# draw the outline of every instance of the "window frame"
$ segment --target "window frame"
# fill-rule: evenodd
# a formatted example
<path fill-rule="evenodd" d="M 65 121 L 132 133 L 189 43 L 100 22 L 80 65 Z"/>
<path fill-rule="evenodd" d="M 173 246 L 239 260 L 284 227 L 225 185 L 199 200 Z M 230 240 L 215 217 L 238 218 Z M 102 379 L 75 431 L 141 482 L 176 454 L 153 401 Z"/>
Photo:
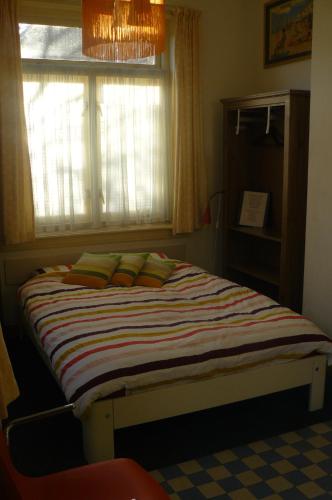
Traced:
<path fill-rule="evenodd" d="M 104 224 L 101 220 L 102 213 L 100 199 L 100 183 L 98 179 L 101 170 L 96 165 L 97 156 L 96 145 L 92 131 L 96 129 L 96 93 L 96 80 L 98 76 L 116 76 L 164 78 L 167 91 L 166 99 L 169 105 L 170 75 L 170 68 L 168 51 L 160 56 L 156 57 L 155 64 L 133 64 L 117 62 L 116 63 L 99 61 L 52 59 L 41 59 L 21 58 L 23 74 L 49 73 L 60 74 L 69 73 L 75 75 L 81 75 L 88 78 L 89 107 L 88 111 L 89 115 L 90 163 L 89 171 L 91 190 L 91 211 L 86 211 L 92 222 L 79 224 L 75 228 L 64 231 L 58 231 L 54 222 L 54 230 L 46 230 L 46 218 L 36 217 L 37 236 L 61 234 L 69 236 L 84 232 L 92 233 L 105 232 L 114 232 L 126 230 L 131 231 L 135 229 L 146 228 L 147 224 L 130 224 L 125 226 Z M 169 182 L 169 200 L 170 220 L 163 223 L 149 223 L 148 226 L 159 228 L 162 226 L 171 228 L 171 213 L 172 199 L 171 192 L 172 174 L 171 170 L 168 174 Z M 168 136 L 169 110 L 168 104 L 166 114 L 166 132 Z M 81 217 L 77 216 L 78 222 Z M 82 220 L 87 216 L 82 216 Z"/>

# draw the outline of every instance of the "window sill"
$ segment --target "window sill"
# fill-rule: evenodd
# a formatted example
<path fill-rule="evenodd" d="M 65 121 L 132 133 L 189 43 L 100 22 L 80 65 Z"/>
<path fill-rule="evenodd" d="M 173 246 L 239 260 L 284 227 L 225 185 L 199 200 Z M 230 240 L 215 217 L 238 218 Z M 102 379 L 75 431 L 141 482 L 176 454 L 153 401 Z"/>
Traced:
<path fill-rule="evenodd" d="M 133 242 L 138 243 L 150 240 L 161 240 L 173 238 L 172 231 L 172 224 L 145 224 L 147 225 L 105 228 L 99 229 L 82 230 L 69 233 L 63 232 L 59 232 L 40 234 L 36 235 L 35 241 L 25 243 L 5 246 L 0 247 L 0 252 L 5 252 L 53 248 L 61 248 L 75 246 L 86 246 L 112 244 L 119 244 L 119 248 L 122 243 Z"/>
<path fill-rule="evenodd" d="M 132 233 L 146 231 L 150 231 L 150 232 L 162 230 L 172 230 L 172 224 L 168 223 L 166 224 L 148 224 L 140 225 L 124 226 L 118 226 L 106 227 L 95 229 L 85 229 L 69 232 L 70 231 L 58 232 L 52 232 L 38 233 L 36 236 L 36 240 L 42 240 L 50 238 L 67 238 L 85 236 L 90 235 L 111 234 L 115 235 L 116 234 Z"/>

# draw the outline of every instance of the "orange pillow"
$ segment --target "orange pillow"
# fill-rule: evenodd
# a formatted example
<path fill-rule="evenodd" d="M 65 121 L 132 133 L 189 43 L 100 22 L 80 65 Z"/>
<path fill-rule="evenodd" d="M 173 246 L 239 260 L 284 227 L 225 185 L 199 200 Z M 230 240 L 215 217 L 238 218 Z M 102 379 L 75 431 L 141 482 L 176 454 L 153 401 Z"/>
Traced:
<path fill-rule="evenodd" d="M 120 262 L 116 270 L 111 279 L 111 284 L 118 286 L 128 287 L 132 286 L 138 274 L 144 265 L 146 260 L 150 254 L 146 253 L 140 253 L 134 254 L 127 253 L 129 254 L 122 254 Z"/>
<path fill-rule="evenodd" d="M 105 288 L 109 283 L 112 275 L 120 261 L 121 256 L 114 254 L 100 254 L 84 253 L 73 267 L 71 271 L 67 273 L 63 280 L 63 283 L 85 286 L 91 288 Z"/>
<path fill-rule="evenodd" d="M 161 288 L 165 282 L 169 277 L 176 266 L 173 262 L 164 259 L 160 259 L 149 256 L 143 267 L 139 273 L 135 281 L 135 285 L 142 286 L 150 287 Z"/>

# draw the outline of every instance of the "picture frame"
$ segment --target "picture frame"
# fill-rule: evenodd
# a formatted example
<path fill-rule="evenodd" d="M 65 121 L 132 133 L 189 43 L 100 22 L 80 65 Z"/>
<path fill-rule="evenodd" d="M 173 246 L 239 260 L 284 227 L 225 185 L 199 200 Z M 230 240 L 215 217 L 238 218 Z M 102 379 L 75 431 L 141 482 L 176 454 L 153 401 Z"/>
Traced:
<path fill-rule="evenodd" d="M 264 67 L 288 62 L 292 62 L 297 60 L 311 57 L 312 35 L 313 9 L 313 0 L 272 0 L 264 4 L 264 23 L 265 29 L 264 52 Z"/>
<path fill-rule="evenodd" d="M 252 227 L 263 228 L 265 224 L 266 220 L 267 210 L 269 198 L 269 193 L 263 192 L 248 191 L 244 191 L 243 194 L 242 203 L 239 220 L 239 225 Z"/>

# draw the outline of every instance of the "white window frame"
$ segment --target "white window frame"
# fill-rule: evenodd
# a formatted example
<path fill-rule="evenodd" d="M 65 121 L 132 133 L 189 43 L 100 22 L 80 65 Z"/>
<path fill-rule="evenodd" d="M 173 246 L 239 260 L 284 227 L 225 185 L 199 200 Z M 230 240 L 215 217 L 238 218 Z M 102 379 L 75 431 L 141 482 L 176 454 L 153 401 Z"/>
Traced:
<path fill-rule="evenodd" d="M 100 200 L 100 170 L 95 163 L 97 158 L 96 141 L 93 140 L 94 130 L 96 130 L 96 80 L 97 76 L 106 76 L 117 75 L 143 77 L 162 78 L 166 79 L 166 87 L 169 88 L 169 62 L 167 54 L 164 54 L 157 57 L 154 65 L 103 62 L 95 61 L 90 62 L 85 60 L 79 61 L 65 60 L 35 59 L 22 58 L 22 64 L 23 74 L 48 73 L 68 73 L 82 75 L 88 77 L 89 93 L 89 109 L 90 147 L 91 165 L 89 173 L 91 176 L 91 218 L 92 224 L 82 223 L 81 227 L 79 223 L 74 230 L 64 233 L 70 235 L 86 229 L 95 232 L 107 230 L 111 232 L 118 229 L 115 225 L 103 225 L 100 219 L 102 214 Z M 43 218 L 39 217 L 36 221 L 38 236 L 44 232 L 38 228 L 43 227 Z M 169 205 L 171 208 L 171 172 L 169 172 Z M 54 223 L 54 229 L 46 232 L 50 234 L 58 232 Z M 127 226 L 128 231 L 134 227 L 140 229 L 139 225 Z M 164 225 L 171 227 L 171 220 L 165 221 Z M 167 113 L 166 120 L 167 124 L 169 117 Z M 122 231 L 127 227 L 121 226 Z M 160 227 L 160 223 L 155 225 Z M 153 226 L 153 223 L 147 226 Z"/>

